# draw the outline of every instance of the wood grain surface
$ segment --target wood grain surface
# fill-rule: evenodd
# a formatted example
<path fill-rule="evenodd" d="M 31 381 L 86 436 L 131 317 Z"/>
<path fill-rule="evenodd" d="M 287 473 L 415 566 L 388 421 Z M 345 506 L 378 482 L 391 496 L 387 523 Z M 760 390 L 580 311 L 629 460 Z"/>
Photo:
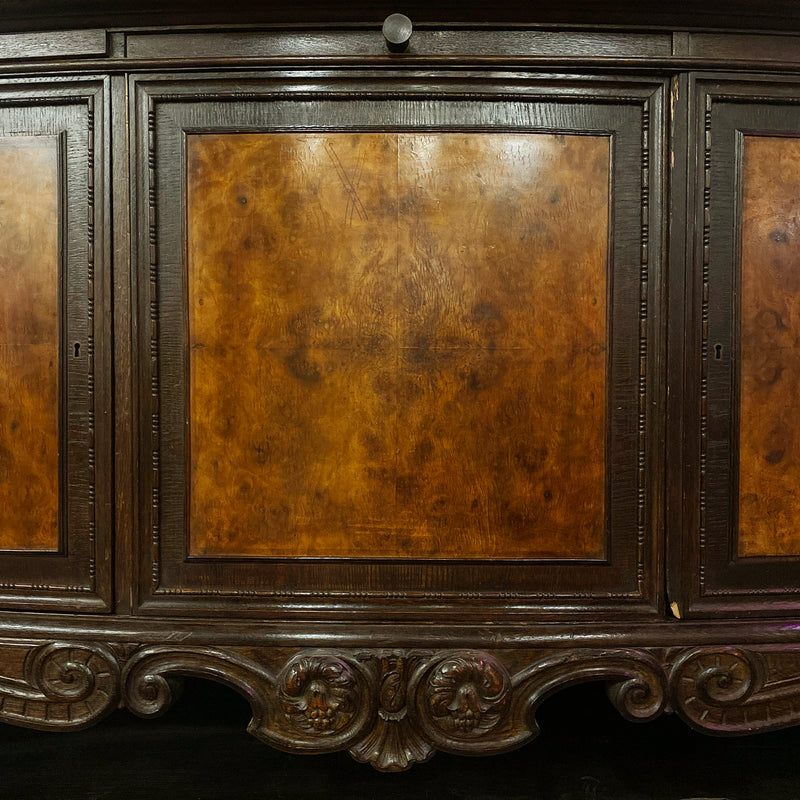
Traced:
<path fill-rule="evenodd" d="M 58 140 L 48 136 L 0 137 L 0 337 L 0 516 L 0 550 L 58 550 L 58 482 L 59 414 L 58 410 L 59 338 L 58 303 L 59 227 Z"/>
<path fill-rule="evenodd" d="M 190 370 L 189 417 L 190 449 L 189 530 L 192 555 L 471 558 L 600 558 L 605 548 L 606 285 L 609 202 L 609 141 L 606 136 L 494 133 L 315 133 L 209 134 L 188 136 L 188 267 Z"/>
<path fill-rule="evenodd" d="M 800 553 L 800 429 L 800 227 L 800 138 L 752 136 L 744 137 L 741 290 L 741 382 L 738 551 L 740 556 L 796 555 Z"/>

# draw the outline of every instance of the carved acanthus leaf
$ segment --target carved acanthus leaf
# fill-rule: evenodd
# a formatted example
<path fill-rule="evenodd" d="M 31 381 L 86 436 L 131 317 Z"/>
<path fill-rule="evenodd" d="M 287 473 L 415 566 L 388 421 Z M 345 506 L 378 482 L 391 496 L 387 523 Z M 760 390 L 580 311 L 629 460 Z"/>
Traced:
<path fill-rule="evenodd" d="M 274 672 L 260 661 L 275 658 L 269 649 L 168 645 L 115 647 L 85 642 L 8 642 L 0 643 L 0 662 L 8 672 L 0 681 L 0 719 L 32 728 L 73 729 L 89 726 L 123 703 L 140 716 L 154 716 L 167 708 L 183 675 L 212 679 L 235 689 L 250 701 L 254 717 L 247 729 L 261 741 L 291 752 L 329 752 L 348 748 L 353 757 L 384 771 L 398 771 L 430 758 L 436 750 L 482 755 L 514 749 L 537 735 L 536 712 L 541 702 L 556 691 L 579 682 L 605 681 L 612 701 L 626 718 L 637 721 L 652 720 L 670 706 L 694 729 L 731 736 L 800 723 L 800 645 L 732 647 L 714 646 L 674 649 L 584 648 L 529 651 L 521 669 L 510 670 L 504 654 L 470 650 L 400 650 L 396 651 L 304 650 L 294 652 Z"/>
<path fill-rule="evenodd" d="M 339 732 L 346 727 L 358 709 L 361 699 L 361 689 L 353 669 L 342 659 L 327 655 L 305 655 L 291 661 L 278 678 L 278 692 L 286 716 L 298 730 L 315 735 L 322 735 Z"/>

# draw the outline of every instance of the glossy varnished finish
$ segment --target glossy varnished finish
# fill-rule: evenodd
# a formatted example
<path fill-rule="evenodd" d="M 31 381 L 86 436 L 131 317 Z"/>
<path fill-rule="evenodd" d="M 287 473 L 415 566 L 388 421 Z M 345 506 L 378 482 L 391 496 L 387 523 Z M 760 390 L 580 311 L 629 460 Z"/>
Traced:
<path fill-rule="evenodd" d="M 746 30 L 800 30 L 800 15 L 793 0 L 704 0 L 700 3 L 682 0 L 666 5 L 655 0 L 615 0 L 600 6 L 580 0 L 567 0 L 563 3 L 534 6 L 518 0 L 501 0 L 491 5 L 475 0 L 446 0 L 433 4 L 419 0 L 408 0 L 398 7 L 416 23 L 529 24 L 545 23 L 586 27 L 616 25 L 624 28 L 649 26 L 689 28 L 730 28 Z M 2 30 L 52 30 L 56 27 L 171 25 L 277 24 L 288 27 L 303 24 L 331 25 L 342 24 L 372 25 L 378 32 L 385 14 L 395 10 L 395 6 L 378 6 L 365 0 L 353 0 L 349 3 L 308 0 L 292 4 L 273 4 L 260 6 L 244 3 L 222 6 L 211 0 L 170 0 L 166 2 L 139 0 L 134 4 L 112 0 L 3 0 Z"/>
<path fill-rule="evenodd" d="M 800 318 L 800 271 L 797 264 L 800 253 L 800 138 L 772 137 L 748 135 L 744 137 L 742 178 L 743 192 L 741 263 L 741 377 L 738 552 L 740 556 L 800 555 L 800 499 L 797 492 L 800 481 L 800 446 L 798 426 L 800 386 L 800 349 L 798 345 L 798 322 Z"/>
<path fill-rule="evenodd" d="M 659 603 L 658 560 L 659 393 L 661 232 L 663 83 L 648 80 L 593 85 L 524 78 L 524 101 L 506 95 L 510 75 L 453 76 L 446 82 L 399 83 L 396 75 L 299 77 L 290 72 L 270 75 L 189 74 L 166 81 L 132 77 L 137 186 L 136 245 L 139 361 L 138 608 L 148 614 L 196 614 L 234 602 L 238 614 L 418 619 L 457 613 L 484 619 L 534 606 L 552 614 L 609 609 L 653 613 Z M 208 308 L 192 299 L 193 237 L 212 254 L 204 268 L 223 293 L 224 312 L 204 330 L 226 348 L 243 335 L 263 342 L 247 355 L 269 366 L 267 390 L 242 402 L 233 467 L 249 471 L 198 494 L 191 472 L 210 443 L 227 460 L 218 432 L 220 402 L 244 389 L 230 381 L 205 389 L 195 381 L 208 363 L 208 347 L 193 347 L 195 310 Z M 319 154 L 304 177 L 301 158 L 286 158 L 282 170 L 238 164 L 247 147 L 210 159 L 210 172 L 227 191 L 204 190 L 213 212 L 195 226 L 192 154 L 199 142 L 250 142 L 252 159 L 267 142 L 318 141 Z M 223 530 L 220 539 L 250 536 L 226 552 L 198 547 L 193 536 L 240 507 L 246 527 Z M 359 177 L 357 141 L 398 148 L 391 167 L 372 179 L 364 164 Z M 425 153 L 411 154 L 411 142 L 422 151 L 438 142 L 440 169 L 425 172 Z M 293 503 L 300 511 L 296 542 L 281 536 Z M 287 395 L 277 422 L 258 409 L 280 402 L 270 380 Z M 240 506 L 226 501 L 261 481 L 269 485 Z M 539 165 L 514 176 L 502 157 Z M 192 504 L 221 491 L 220 498 L 193 518 Z M 503 190 L 494 195 L 479 176 L 490 171 Z M 332 158 L 325 140 L 350 144 Z M 266 464 L 273 446 L 293 451 Z M 481 151 L 495 137 L 509 146 Z M 599 453 L 591 467 L 582 456 L 593 448 Z M 340 524 L 355 507 L 355 526 Z M 213 431 L 198 441 L 197 423 Z M 239 374 L 230 355 L 226 375 Z M 268 247 L 282 258 L 264 259 Z"/>
<path fill-rule="evenodd" d="M 0 342 L 0 508 L 0 550 L 57 550 L 59 545 L 58 506 L 59 410 L 59 208 L 58 141 L 56 137 L 0 137 Z"/>
<path fill-rule="evenodd" d="M 793 614 L 798 610 L 797 575 L 796 501 L 792 496 L 794 408 L 793 385 L 797 368 L 793 339 L 796 268 L 791 254 L 797 210 L 795 133 L 800 127 L 797 83 L 792 80 L 766 80 L 762 77 L 690 77 L 697 142 L 695 173 L 693 259 L 690 264 L 694 296 L 694 323 L 686 331 L 687 373 L 683 443 L 688 471 L 684 473 L 684 533 L 688 546 L 682 562 L 685 595 L 677 600 L 684 615 L 724 615 L 732 613 Z"/>
<path fill-rule="evenodd" d="M 684 549 L 680 563 L 684 587 L 676 602 L 684 616 L 725 616 L 730 614 L 791 615 L 798 613 L 798 556 L 791 552 L 792 531 L 784 528 L 793 503 L 782 475 L 792 469 L 790 392 L 782 387 L 792 382 L 793 346 L 789 342 L 794 304 L 792 285 L 795 270 L 790 252 L 794 216 L 792 148 L 800 122 L 797 83 L 792 79 L 767 80 L 762 76 L 714 76 L 689 76 L 690 124 L 694 129 L 697 162 L 689 170 L 694 188 L 687 211 L 692 249 L 687 286 L 693 317 L 685 332 L 687 382 L 682 399 L 685 411 L 681 445 L 684 449 L 683 500 Z"/>
<path fill-rule="evenodd" d="M 747 407 L 738 408 L 753 367 L 740 251 L 748 160 L 739 161 L 742 130 L 784 139 L 800 129 L 793 38 L 686 31 L 553 30 L 416 27 L 408 53 L 388 54 L 377 27 L 316 29 L 111 32 L 106 60 L 93 36 L 80 59 L 2 64 L 20 82 L 0 107 L 2 132 L 56 135 L 65 129 L 66 269 L 65 356 L 78 344 L 102 364 L 110 294 L 99 252 L 107 244 L 98 197 L 109 194 L 99 171 L 113 150 L 115 403 L 112 409 L 105 372 L 74 356 L 66 361 L 68 395 L 62 405 L 74 469 L 67 473 L 70 539 L 65 553 L 2 554 L 0 583 L 15 586 L 13 602 L 60 612 L 0 614 L 2 719 L 32 727 L 82 728 L 121 704 L 148 716 L 165 707 L 175 677 L 186 672 L 223 681 L 252 699 L 255 735 L 280 747 L 306 752 L 343 750 L 382 769 L 400 769 L 439 750 L 483 754 L 509 749 L 534 734 L 537 702 L 559 687 L 601 677 L 624 715 L 641 721 L 673 708 L 696 728 L 728 736 L 798 722 L 797 558 L 790 553 L 740 556 L 737 546 L 740 444 L 756 438 Z M 499 244 L 485 237 L 480 261 L 454 269 L 471 209 L 462 197 L 481 185 L 464 169 L 449 183 L 421 169 L 405 178 L 420 189 L 391 245 L 376 226 L 369 252 L 403 255 L 410 284 L 392 283 L 391 258 L 376 261 L 377 290 L 391 297 L 388 334 L 369 294 L 350 291 L 363 230 L 380 204 L 362 181 L 335 204 L 349 229 L 344 269 L 315 260 L 300 306 L 285 309 L 272 350 L 281 389 L 298 405 L 326 380 L 334 349 L 311 346 L 348 332 L 347 358 L 386 358 L 395 368 L 380 397 L 354 373 L 353 404 L 404 423 L 409 439 L 349 437 L 345 418 L 311 408 L 307 420 L 324 419 L 362 463 L 397 442 L 395 495 L 411 469 L 426 479 L 420 498 L 438 479 L 413 457 L 426 409 L 446 418 L 444 403 L 399 396 L 409 377 L 437 375 L 437 388 L 483 391 L 485 358 L 502 335 L 522 342 L 538 314 L 571 316 L 573 342 L 604 341 L 604 548 L 568 558 L 476 557 L 329 557 L 188 551 L 188 488 L 198 432 L 214 447 L 213 415 L 193 414 L 198 395 L 207 409 L 223 402 L 228 386 L 194 386 L 201 348 L 192 348 L 191 260 L 187 259 L 187 153 L 203 138 L 353 137 L 376 142 L 447 139 L 581 138 L 608 146 L 603 212 L 610 235 L 603 309 L 585 308 L 574 270 L 547 259 L 558 302 L 532 303 L 524 290 L 504 299 L 470 296 L 470 280 L 499 296 L 503 263 L 488 275 L 479 270 Z M 247 335 L 253 285 L 270 277 L 243 248 L 227 248 L 211 266 L 229 273 L 217 288 L 230 312 L 206 328 L 222 345 Z M 84 558 L 109 509 L 116 510 L 116 616 L 110 619 L 60 613 L 79 606 L 95 571 L 109 587 L 109 549 Z M 112 72 L 113 133 L 103 132 L 100 83 L 73 103 L 53 86 L 57 72 Z M 224 183 L 217 215 L 208 213 L 202 233 L 248 225 L 254 196 Z M 271 217 L 285 234 L 307 230 L 308 203 L 302 197 L 273 202 Z M 720 620 L 662 620 L 662 536 L 668 545 L 672 612 Z M 546 377 L 558 391 L 577 374 L 563 356 Z M 534 384 L 537 373 L 514 362 L 496 380 Z M 579 259 L 584 216 L 558 248 Z M 355 297 L 362 328 L 342 324 L 348 308 L 330 298 Z M 532 421 L 521 402 L 509 434 L 522 440 Z M 496 470 L 497 429 L 478 454 Z M 259 295 L 274 300 L 290 283 L 285 272 Z M 231 384 L 241 376 L 241 353 L 224 364 Z M 417 293 L 440 311 L 430 331 Z M 724 75 L 677 74 L 711 64 L 731 71 Z M 52 93 L 45 111 L 31 97 L 38 86 Z M 429 438 L 435 446 L 453 442 L 452 426 Z M 353 176 L 353 165 L 338 151 L 341 163 L 331 174 Z M 513 233 L 519 200 L 500 216 Z M 563 346 L 547 317 L 547 349 Z M 670 239 L 668 276 L 663 273 L 662 233 Z M 237 444 L 262 431 L 256 414 Z M 586 462 L 576 446 L 562 461 L 577 460 L 584 480 Z M 113 480 L 109 452 L 112 418 L 116 429 Z M 493 419 L 489 403 L 465 421 Z M 493 488 L 509 498 L 527 481 Z M 580 175 L 603 172 L 584 156 Z M 224 490 L 237 493 L 249 484 L 225 480 Z M 23 70 L 48 76 L 41 82 L 20 79 Z M 462 298 L 462 305 L 430 303 L 438 297 Z M 97 490 L 95 520 L 84 511 Z M 248 415 L 262 399 L 238 402 Z M 669 350 L 660 337 L 669 315 Z M 516 300 L 531 314 L 514 317 Z M 430 292 L 434 277 L 448 292 Z"/>
<path fill-rule="evenodd" d="M 527 557 L 597 558 L 604 552 L 605 335 L 609 165 L 608 138 L 527 134 L 332 134 L 193 135 L 189 139 L 188 235 L 191 373 L 191 541 L 193 554 L 419 557 Z"/>
<path fill-rule="evenodd" d="M 110 468 L 110 366 L 105 345 L 110 338 L 105 253 L 107 244 L 104 138 L 105 81 L 55 78 L 45 83 L 0 82 L 0 264 L 3 280 L 0 295 L 0 350 L 3 371 L 0 383 L 0 451 L 2 458 L 0 533 L 0 607 L 106 611 L 111 588 L 109 515 L 113 477 Z"/>

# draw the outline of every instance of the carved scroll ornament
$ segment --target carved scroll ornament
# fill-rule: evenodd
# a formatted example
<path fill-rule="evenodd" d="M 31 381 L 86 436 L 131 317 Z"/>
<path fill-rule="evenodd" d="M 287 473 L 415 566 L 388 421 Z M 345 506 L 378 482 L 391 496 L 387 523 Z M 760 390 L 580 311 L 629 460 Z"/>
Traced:
<path fill-rule="evenodd" d="M 254 714 L 248 730 L 264 742 L 291 752 L 328 752 L 343 750 L 383 771 L 399 771 L 430 758 L 438 750 L 461 754 L 493 754 L 516 748 L 538 735 L 535 713 L 542 700 L 559 689 L 590 680 L 607 682 L 610 700 L 626 718 L 643 722 L 673 710 L 695 729 L 721 735 L 736 735 L 785 727 L 800 721 L 800 646 L 708 647 L 661 649 L 551 649 L 515 654 L 513 661 L 502 654 L 475 650 L 304 650 L 292 652 L 231 648 L 113 645 L 84 642 L 5 642 L 0 643 L 0 720 L 40 729 L 79 729 L 92 724 L 122 705 L 141 716 L 154 716 L 167 710 L 184 675 L 213 679 L 239 691 L 250 703 Z"/>

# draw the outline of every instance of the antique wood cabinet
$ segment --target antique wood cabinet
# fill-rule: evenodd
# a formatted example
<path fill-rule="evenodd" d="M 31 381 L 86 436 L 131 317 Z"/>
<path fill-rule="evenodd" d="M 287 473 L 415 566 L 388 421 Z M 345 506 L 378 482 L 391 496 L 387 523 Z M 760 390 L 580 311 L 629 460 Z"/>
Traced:
<path fill-rule="evenodd" d="M 178 6 L 144 27 L 121 8 L 89 7 L 55 33 L 42 30 L 41 9 L 10 14 L 0 49 L 0 719 L 45 730 L 85 728 L 121 705 L 145 716 L 163 713 L 182 674 L 222 681 L 251 701 L 253 734 L 272 746 L 305 753 L 343 750 L 383 771 L 402 770 L 441 751 L 464 754 L 504 752 L 535 737 L 537 703 L 561 687 L 590 679 L 607 682 L 610 700 L 633 722 L 675 711 L 697 730 L 726 735 L 774 729 L 800 721 L 800 453 L 795 455 L 800 372 L 800 35 L 778 28 L 778 8 L 756 34 L 723 29 L 725 22 L 617 28 L 530 18 L 520 8 L 416 26 L 313 10 L 206 18 L 203 4 L 180 25 Z"/>

